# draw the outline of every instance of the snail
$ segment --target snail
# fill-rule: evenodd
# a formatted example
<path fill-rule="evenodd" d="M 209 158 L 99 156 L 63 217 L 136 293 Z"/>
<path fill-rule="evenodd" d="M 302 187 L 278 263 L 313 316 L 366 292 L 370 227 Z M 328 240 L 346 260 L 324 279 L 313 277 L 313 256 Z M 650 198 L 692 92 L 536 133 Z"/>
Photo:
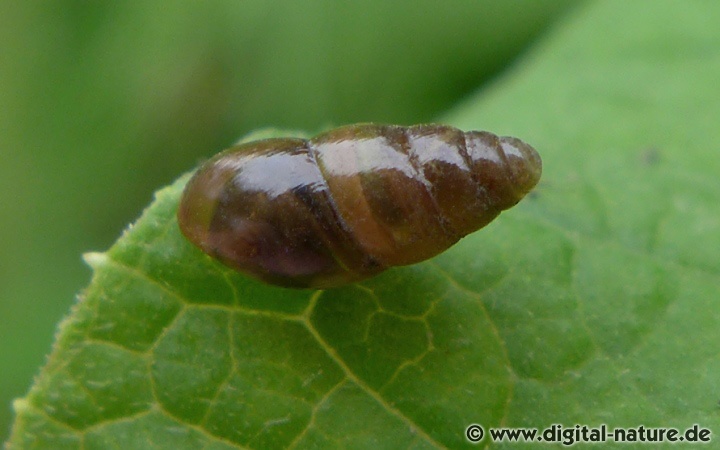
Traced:
<path fill-rule="evenodd" d="M 503 211 L 518 203 L 538 182 L 542 171 L 541 158 L 531 146 L 514 137 L 500 137 L 485 131 L 464 132 L 451 126 L 430 124 L 407 127 L 369 123 L 343 126 L 308 139 L 292 138 L 274 138 L 239 144 L 215 156 L 200 167 L 186 185 L 178 208 L 178 223 L 181 231 L 192 243 L 227 266 L 271 284 L 297 288 L 329 288 L 359 281 L 375 275 L 390 267 L 414 264 L 443 252 L 463 237 L 485 226 Z"/>

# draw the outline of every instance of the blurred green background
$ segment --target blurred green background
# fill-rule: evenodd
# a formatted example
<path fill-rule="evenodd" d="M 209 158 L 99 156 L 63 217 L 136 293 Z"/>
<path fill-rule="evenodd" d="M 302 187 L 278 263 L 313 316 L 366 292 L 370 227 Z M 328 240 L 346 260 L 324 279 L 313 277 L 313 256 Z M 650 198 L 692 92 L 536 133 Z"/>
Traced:
<path fill-rule="evenodd" d="M 423 0 L 390 2 L 370 0 L 354 3 L 329 1 L 164 2 L 154 1 L 94 2 L 60 0 L 53 2 L 0 2 L 0 247 L 0 442 L 6 439 L 12 417 L 11 400 L 25 393 L 50 348 L 57 322 L 65 315 L 91 274 L 81 260 L 82 252 L 106 249 L 151 200 L 152 192 L 254 128 L 268 126 L 312 130 L 350 122 L 371 121 L 407 124 L 433 120 L 462 97 L 489 82 L 574 3 L 568 0 L 460 1 L 445 3 Z"/>

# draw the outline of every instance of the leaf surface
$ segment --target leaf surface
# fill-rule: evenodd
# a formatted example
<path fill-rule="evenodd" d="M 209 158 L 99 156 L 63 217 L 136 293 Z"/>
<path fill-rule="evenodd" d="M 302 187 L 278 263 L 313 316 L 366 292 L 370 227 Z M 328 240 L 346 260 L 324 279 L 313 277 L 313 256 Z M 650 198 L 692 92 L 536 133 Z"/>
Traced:
<path fill-rule="evenodd" d="M 159 192 L 155 201 L 109 252 L 86 257 L 96 275 L 62 328 L 49 361 L 28 397 L 15 403 L 18 416 L 11 443 L 20 448 L 278 448 L 283 447 L 426 448 L 470 446 L 463 435 L 466 425 L 542 427 L 553 425 L 688 427 L 695 423 L 719 431 L 720 327 L 720 161 L 718 155 L 720 104 L 720 34 L 714 26 L 720 7 L 710 3 L 601 1 L 577 13 L 494 86 L 443 118 L 462 129 L 487 129 L 531 141 L 544 158 L 544 177 L 533 195 L 489 225 L 431 261 L 392 270 L 361 284 L 325 291 L 296 291 L 265 286 L 227 269 L 196 250 L 179 233 L 174 213 L 186 176 Z"/>

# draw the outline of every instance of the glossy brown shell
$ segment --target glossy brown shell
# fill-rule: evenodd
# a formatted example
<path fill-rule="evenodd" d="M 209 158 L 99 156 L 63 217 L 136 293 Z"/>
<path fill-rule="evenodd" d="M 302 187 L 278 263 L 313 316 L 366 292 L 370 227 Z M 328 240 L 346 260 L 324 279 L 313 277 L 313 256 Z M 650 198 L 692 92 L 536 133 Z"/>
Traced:
<path fill-rule="evenodd" d="M 420 125 L 408 127 L 371 124 L 357 124 L 334 129 L 308 140 L 292 138 L 269 139 L 237 145 L 214 157 L 201 167 L 187 184 L 178 210 L 178 222 L 183 233 L 192 243 L 229 266 L 269 283 L 288 287 L 311 288 L 329 288 L 364 279 L 393 266 L 412 264 L 441 253 L 466 235 L 486 225 L 502 211 L 516 204 L 537 184 L 541 173 L 541 159 L 533 148 L 517 139 L 480 131 L 465 132 L 445 125 Z"/>

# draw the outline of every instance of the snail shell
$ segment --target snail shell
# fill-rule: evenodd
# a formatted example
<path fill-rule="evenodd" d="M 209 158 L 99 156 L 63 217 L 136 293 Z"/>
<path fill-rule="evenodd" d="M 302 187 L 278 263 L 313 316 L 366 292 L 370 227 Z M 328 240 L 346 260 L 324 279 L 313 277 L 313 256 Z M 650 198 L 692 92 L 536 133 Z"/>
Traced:
<path fill-rule="evenodd" d="M 537 184 L 541 174 L 541 159 L 533 148 L 516 138 L 502 137 L 483 131 L 464 132 L 453 127 L 433 124 L 407 127 L 375 124 L 358 124 L 337 128 L 310 139 L 278 138 L 240 144 L 217 155 L 201 167 L 187 184 L 178 209 L 178 221 L 181 231 L 193 244 L 230 267 L 272 284 L 301 288 L 329 288 L 364 279 L 393 266 L 413 264 L 441 253 L 466 235 L 486 225 L 502 211 L 516 204 Z"/>

